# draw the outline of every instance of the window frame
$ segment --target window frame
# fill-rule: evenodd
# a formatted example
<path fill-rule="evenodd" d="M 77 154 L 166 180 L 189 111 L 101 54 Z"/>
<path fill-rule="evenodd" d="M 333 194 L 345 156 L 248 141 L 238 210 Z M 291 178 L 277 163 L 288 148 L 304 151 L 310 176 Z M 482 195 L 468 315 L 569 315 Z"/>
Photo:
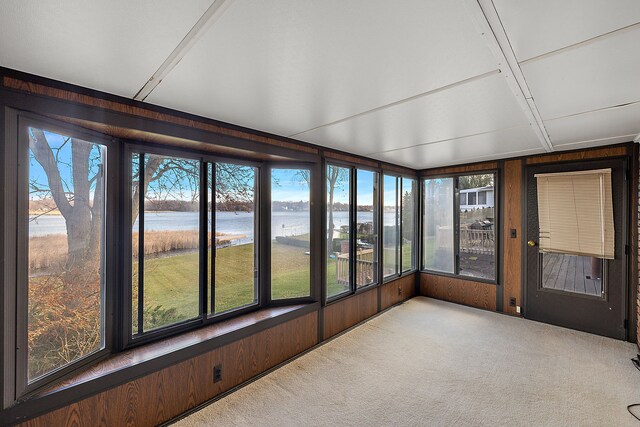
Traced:
<path fill-rule="evenodd" d="M 11 233 L 16 244 L 15 269 L 12 282 L 8 284 L 10 293 L 15 296 L 16 305 L 7 315 L 15 317 L 15 322 L 11 329 L 13 333 L 5 346 L 8 356 L 5 360 L 5 372 L 13 369 L 14 386 L 9 385 L 9 389 L 4 392 L 4 406 L 13 401 L 23 399 L 43 387 L 64 377 L 70 373 L 106 357 L 114 350 L 116 341 L 115 312 L 118 280 L 117 232 L 119 225 L 120 202 L 117 191 L 110 190 L 120 188 L 119 160 L 121 148 L 116 140 L 100 133 L 80 128 L 76 126 L 30 113 L 10 110 L 9 114 L 16 124 L 15 129 L 8 129 L 6 143 L 17 157 L 14 163 L 5 158 L 5 164 L 15 169 L 16 185 L 14 197 L 17 203 L 12 206 L 6 206 L 6 211 L 14 210 L 16 227 Z M 102 261 L 105 265 L 101 294 L 101 325 L 103 337 L 103 344 L 101 348 L 78 359 L 55 369 L 35 379 L 30 384 L 28 378 L 28 256 L 28 190 L 29 168 L 29 145 L 22 142 L 28 141 L 27 129 L 31 127 L 40 128 L 47 131 L 71 137 L 75 137 L 93 143 L 106 147 L 105 195 L 105 213 L 103 233 Z"/>
<path fill-rule="evenodd" d="M 424 224 L 422 224 L 420 231 L 420 244 L 421 248 L 420 265 L 420 271 L 426 273 L 433 275 L 456 278 L 460 278 L 472 282 L 478 282 L 496 285 L 500 284 L 501 280 L 500 276 L 501 264 L 500 254 L 502 242 L 501 214 L 502 210 L 500 192 L 500 169 L 492 169 L 446 174 L 439 174 L 424 176 L 420 176 L 419 186 L 423 190 L 425 181 L 440 178 L 453 178 L 453 205 L 454 251 L 454 273 L 445 272 L 427 269 L 424 265 L 424 260 L 422 256 L 425 250 L 424 246 Z M 494 257 L 494 279 L 490 279 L 465 275 L 460 273 L 460 197 L 459 178 L 465 176 L 482 175 L 493 174 L 494 178 L 494 210 L 495 214 L 494 223 L 495 236 Z M 420 217 L 422 222 L 424 221 L 425 207 L 425 195 L 421 193 L 420 200 Z"/>
<path fill-rule="evenodd" d="M 122 267 L 124 289 L 121 307 L 122 336 L 121 349 L 127 349 L 165 338 L 203 326 L 211 324 L 254 311 L 266 306 L 264 299 L 263 278 L 261 271 L 265 261 L 261 244 L 264 229 L 261 225 L 264 211 L 260 195 L 265 167 L 264 163 L 241 159 L 205 154 L 195 150 L 180 149 L 135 141 L 124 143 L 123 164 L 124 182 L 122 187 L 123 204 L 121 238 L 125 249 L 122 254 Z M 132 335 L 132 289 L 131 282 L 132 228 L 126 225 L 132 209 L 130 193 L 131 187 L 131 166 L 133 153 L 163 155 L 198 161 L 200 165 L 200 226 L 199 230 L 200 242 L 198 317 L 169 325 L 136 335 Z M 207 306 L 209 292 L 214 285 L 211 279 L 215 276 L 215 263 L 212 262 L 212 272 L 210 276 L 207 271 L 207 249 L 208 181 L 208 164 L 229 163 L 255 168 L 256 187 L 254 221 L 254 243 L 257 251 L 256 260 L 257 267 L 256 302 L 216 314 L 212 314 Z M 215 186 L 213 190 L 215 198 Z"/>
<path fill-rule="evenodd" d="M 314 278 L 319 277 L 319 273 L 322 269 L 319 265 L 322 261 L 321 237 L 322 233 L 315 232 L 320 224 L 318 216 L 315 210 L 322 205 L 316 202 L 316 184 L 319 180 L 318 163 L 302 162 L 276 162 L 272 161 L 265 164 L 266 177 L 265 182 L 267 188 L 262 190 L 266 205 L 266 211 L 265 218 L 262 223 L 266 231 L 264 250 L 266 257 L 266 264 L 264 268 L 264 275 L 267 286 L 265 305 L 270 306 L 279 306 L 314 302 L 319 300 L 318 287 Z M 310 208 L 309 212 L 310 240 L 310 252 L 320 254 L 319 258 L 310 256 L 310 292 L 308 296 L 292 298 L 284 298 L 272 299 L 272 280 L 271 224 L 272 206 L 271 183 L 273 169 L 300 169 L 309 170 L 310 174 L 309 197 Z"/>
<path fill-rule="evenodd" d="M 394 273 L 383 277 L 383 284 L 391 281 L 419 271 L 418 262 L 421 253 L 419 249 L 421 241 L 420 224 L 419 220 L 420 216 L 421 184 L 422 181 L 420 177 L 388 171 L 383 171 L 381 175 L 382 190 L 380 191 L 381 195 L 380 210 L 384 211 L 384 175 L 394 177 L 396 185 L 397 230 L 396 237 L 396 264 Z M 402 216 L 403 212 L 402 201 L 402 195 L 403 183 L 405 179 L 415 181 L 414 193 L 413 214 L 413 229 L 414 238 L 412 242 L 412 247 L 411 256 L 413 257 L 412 268 L 403 270 L 403 225 Z M 381 233 L 384 233 L 384 225 L 381 223 Z M 380 251 L 382 255 L 384 251 L 383 247 Z M 384 270 L 383 264 L 380 269 Z M 382 241 L 384 241 L 384 236 L 382 236 Z"/>

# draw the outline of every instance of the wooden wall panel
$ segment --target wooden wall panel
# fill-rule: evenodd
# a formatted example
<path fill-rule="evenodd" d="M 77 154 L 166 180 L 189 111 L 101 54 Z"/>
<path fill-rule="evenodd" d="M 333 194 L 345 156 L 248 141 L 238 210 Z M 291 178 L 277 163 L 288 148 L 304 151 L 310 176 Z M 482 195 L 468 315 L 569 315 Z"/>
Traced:
<path fill-rule="evenodd" d="M 416 274 L 411 274 L 397 280 L 382 285 L 380 297 L 381 297 L 381 310 L 384 310 L 394 305 L 411 298 L 415 295 Z"/>
<path fill-rule="evenodd" d="M 205 121 L 189 119 L 181 116 L 158 112 L 149 109 L 78 93 L 72 91 L 55 88 L 6 76 L 3 80 L 3 85 L 8 88 L 19 90 L 32 94 L 50 97 L 88 106 L 114 111 L 134 116 L 142 117 L 219 134 L 235 137 L 312 154 L 319 154 L 319 149 L 305 144 L 296 143 L 288 140 L 256 134 L 246 131 L 220 125 Z"/>
<path fill-rule="evenodd" d="M 495 162 L 487 162 L 464 165 L 448 167 L 429 169 L 422 171 L 421 176 L 431 176 L 472 172 L 480 171 L 493 170 L 498 168 L 498 163 L 494 161 Z"/>
<path fill-rule="evenodd" d="M 329 305 L 324 308 L 324 331 L 323 338 L 327 339 L 349 328 L 374 315 L 378 312 L 378 289 L 374 289 L 349 297 Z"/>
<path fill-rule="evenodd" d="M 160 424 L 236 386 L 317 344 L 318 312 L 313 312 L 217 349 L 114 388 L 26 422 L 24 426 L 101 425 L 124 425 L 151 426 Z M 222 381 L 213 384 L 213 366 L 222 364 Z"/>
<path fill-rule="evenodd" d="M 526 161 L 527 165 L 535 164 L 564 162 L 613 157 L 624 156 L 628 154 L 628 146 L 624 145 L 617 145 L 609 147 L 577 151 L 563 152 L 529 157 Z"/>
<path fill-rule="evenodd" d="M 492 311 L 496 311 L 496 285 L 462 279 L 458 278 L 421 273 L 420 286 L 420 293 L 421 295 Z"/>
<path fill-rule="evenodd" d="M 504 214 L 503 235 L 504 239 L 503 274 L 503 312 L 514 315 L 519 315 L 516 311 L 516 307 L 509 307 L 509 298 L 516 297 L 516 305 L 521 306 L 523 288 L 522 277 L 522 245 L 524 234 L 522 227 L 522 179 L 522 160 L 512 160 L 504 162 L 504 182 L 503 203 Z M 510 229 L 516 229 L 517 238 L 510 238 Z"/>

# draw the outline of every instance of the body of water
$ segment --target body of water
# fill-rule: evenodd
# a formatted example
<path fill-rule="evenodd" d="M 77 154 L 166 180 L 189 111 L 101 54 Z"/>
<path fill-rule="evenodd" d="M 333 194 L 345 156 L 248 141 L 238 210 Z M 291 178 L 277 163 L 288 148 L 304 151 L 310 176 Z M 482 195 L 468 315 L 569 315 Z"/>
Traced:
<path fill-rule="evenodd" d="M 145 231 L 162 231 L 166 230 L 179 231 L 197 230 L 199 225 L 199 214 L 195 212 L 145 212 Z M 216 212 L 216 232 L 233 235 L 241 235 L 246 237 L 235 243 L 244 243 L 254 240 L 254 217 L 253 212 Z M 291 236 L 309 233 L 309 212 L 274 212 L 271 219 L 271 225 L 272 237 L 281 236 Z M 29 237 L 41 236 L 53 234 L 66 234 L 66 226 L 64 218 L 60 215 L 47 215 L 38 217 L 32 217 L 29 226 Z M 334 212 L 334 219 L 335 228 L 339 228 L 344 225 L 348 225 L 348 212 Z M 371 222 L 373 218 L 373 212 L 358 212 L 358 222 Z M 384 213 L 384 225 L 393 225 L 395 222 L 394 213 Z M 138 221 L 135 222 L 134 229 L 138 228 Z"/>

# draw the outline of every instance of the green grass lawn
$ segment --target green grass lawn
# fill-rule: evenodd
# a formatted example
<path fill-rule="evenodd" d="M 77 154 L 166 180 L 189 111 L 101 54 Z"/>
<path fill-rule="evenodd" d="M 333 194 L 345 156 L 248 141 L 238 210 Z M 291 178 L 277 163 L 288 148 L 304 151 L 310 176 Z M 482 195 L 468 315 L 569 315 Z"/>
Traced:
<path fill-rule="evenodd" d="M 161 306 L 164 310 L 174 308 L 176 312 L 176 322 L 198 316 L 199 279 L 198 274 L 198 252 L 188 253 L 145 260 L 145 305 L 151 307 Z M 250 304 L 254 302 L 254 250 L 253 243 L 217 249 L 215 271 L 215 312 L 218 313 Z M 276 299 L 308 296 L 310 291 L 310 255 L 305 255 L 306 249 L 272 242 L 272 298 Z"/>

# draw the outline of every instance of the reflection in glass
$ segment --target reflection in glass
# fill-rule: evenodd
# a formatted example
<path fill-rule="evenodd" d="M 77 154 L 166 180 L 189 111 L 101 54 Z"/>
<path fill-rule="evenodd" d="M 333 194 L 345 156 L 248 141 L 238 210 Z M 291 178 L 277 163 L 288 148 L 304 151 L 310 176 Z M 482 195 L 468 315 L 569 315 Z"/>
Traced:
<path fill-rule="evenodd" d="M 326 281 L 327 297 L 335 296 L 350 290 L 350 282 L 351 270 L 349 256 L 349 245 L 351 233 L 350 226 L 350 169 L 332 165 L 327 165 L 327 252 Z"/>
<path fill-rule="evenodd" d="M 310 240 L 310 171 L 306 169 L 271 169 L 271 299 L 278 299 L 304 297 L 310 295 L 310 261 L 311 257 Z"/>
<path fill-rule="evenodd" d="M 356 251 L 356 287 L 358 288 L 377 283 L 378 260 L 378 237 L 377 233 L 378 225 L 378 208 L 376 203 L 378 187 L 378 173 L 365 170 L 357 170 L 357 210 Z"/>
<path fill-rule="evenodd" d="M 423 252 L 424 269 L 455 274 L 454 238 L 453 226 L 454 222 L 454 178 L 437 178 L 435 179 L 425 179 L 424 185 Z"/>
<path fill-rule="evenodd" d="M 105 241 L 106 146 L 32 127 L 28 129 L 29 146 L 28 259 L 28 297 L 27 330 L 28 334 L 27 377 L 29 382 L 104 348 L 103 313 Z"/>

